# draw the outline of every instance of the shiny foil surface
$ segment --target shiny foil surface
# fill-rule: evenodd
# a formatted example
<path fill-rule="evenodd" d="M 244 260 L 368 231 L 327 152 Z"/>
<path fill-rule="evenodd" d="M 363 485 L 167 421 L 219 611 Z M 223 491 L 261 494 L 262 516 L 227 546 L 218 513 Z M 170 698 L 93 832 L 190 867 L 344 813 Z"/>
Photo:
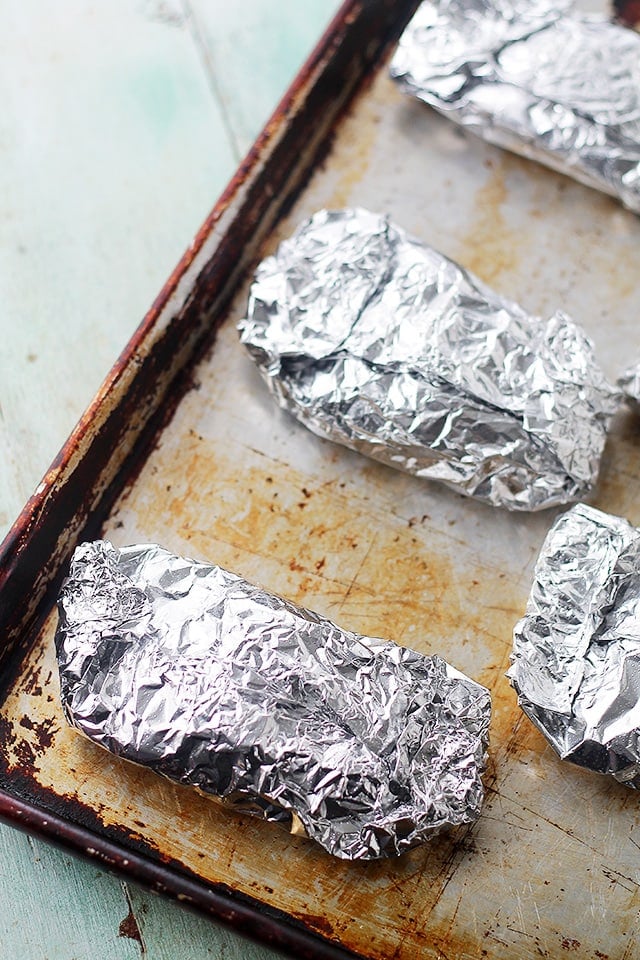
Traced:
<path fill-rule="evenodd" d="M 628 786 L 640 788 L 640 532 L 623 519 L 578 504 L 559 518 L 547 536 L 536 565 L 534 581 L 524 618 L 515 626 L 512 664 L 508 675 L 518 695 L 520 705 L 561 757 L 600 773 L 609 774 Z"/>
<path fill-rule="evenodd" d="M 391 73 L 404 89 L 488 141 L 537 160 L 618 198 L 630 209 L 640 213 L 640 38 L 635 32 L 597 16 L 578 14 L 567 0 L 425 0 L 402 36 L 391 65 Z"/>
<path fill-rule="evenodd" d="M 332 854 L 346 859 L 370 859 L 395 855 L 447 827 L 468 824 L 478 817 L 483 797 L 482 779 L 490 713 L 490 693 L 436 656 L 428 657 L 379 639 L 358 636 L 214 566 L 178 557 L 153 544 L 117 549 L 104 540 L 78 546 L 60 596 L 56 642 L 64 710 L 70 723 L 111 752 L 233 803 L 237 809 L 289 825 L 293 832 L 306 833 Z"/>
<path fill-rule="evenodd" d="M 578 326 L 560 310 L 544 321 L 498 295 L 452 261 L 409 236 L 386 217 L 358 209 L 316 213 L 258 267 L 251 290 L 246 318 L 240 322 L 241 336 L 277 401 L 317 434 L 419 476 L 439 480 L 465 494 L 513 510 L 535 510 L 585 497 L 595 484 L 609 420 L 620 402 L 619 394 L 606 380 L 594 357 L 592 344 Z"/>

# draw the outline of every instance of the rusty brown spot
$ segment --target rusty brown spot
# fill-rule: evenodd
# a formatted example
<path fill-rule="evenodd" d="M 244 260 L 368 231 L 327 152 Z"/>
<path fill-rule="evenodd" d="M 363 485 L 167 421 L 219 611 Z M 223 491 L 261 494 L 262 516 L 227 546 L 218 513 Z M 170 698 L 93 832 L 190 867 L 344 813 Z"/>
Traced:
<path fill-rule="evenodd" d="M 19 765 L 27 767 L 34 765 L 36 758 L 36 754 L 31 744 L 26 739 L 18 739 L 13 747 L 13 753 Z"/>
<path fill-rule="evenodd" d="M 564 950 L 571 951 L 575 951 L 580 947 L 581 943 L 577 940 L 573 938 L 566 937 L 561 940 L 561 945 Z"/>
<path fill-rule="evenodd" d="M 13 723 L 7 718 L 1 715 L 0 716 L 0 746 L 4 754 L 8 753 L 10 748 L 15 744 L 17 738 L 14 730 Z"/>
<path fill-rule="evenodd" d="M 19 725 L 28 730 L 33 734 L 31 741 L 32 745 L 34 741 L 39 753 L 43 753 L 52 745 L 55 734 L 58 728 L 53 718 L 49 717 L 40 722 L 36 722 L 26 715 L 19 719 Z"/>
<path fill-rule="evenodd" d="M 38 696 L 42 696 L 43 686 L 41 672 L 41 664 L 39 659 L 29 661 L 23 674 L 23 682 L 26 692 Z"/>
<path fill-rule="evenodd" d="M 133 912 L 132 906 L 130 907 L 127 916 L 120 922 L 118 936 L 124 938 L 128 938 L 137 941 L 140 946 L 140 951 L 142 956 L 146 952 L 141 933 L 140 928 Z"/>
<path fill-rule="evenodd" d="M 299 916 L 305 925 L 314 930 L 321 933 L 329 939 L 334 938 L 335 935 L 333 926 L 327 917 L 323 915 L 304 914 Z"/>

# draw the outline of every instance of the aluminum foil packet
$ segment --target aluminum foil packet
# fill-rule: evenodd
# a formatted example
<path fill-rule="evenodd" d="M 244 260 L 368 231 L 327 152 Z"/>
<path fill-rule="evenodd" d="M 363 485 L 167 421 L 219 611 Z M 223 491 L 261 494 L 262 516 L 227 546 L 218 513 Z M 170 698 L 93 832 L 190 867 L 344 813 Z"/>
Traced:
<path fill-rule="evenodd" d="M 153 544 L 117 549 L 104 540 L 78 546 L 60 596 L 56 642 L 63 708 L 70 723 L 111 752 L 235 804 L 240 810 L 289 825 L 296 832 L 303 832 L 339 858 L 370 859 L 395 855 L 447 827 L 471 823 L 479 814 L 483 796 L 482 778 L 491 706 L 488 691 L 435 656 L 428 657 L 379 639 L 357 636 L 218 567 L 178 557 Z"/>
<path fill-rule="evenodd" d="M 534 581 L 524 618 L 515 626 L 512 665 L 508 674 L 524 711 L 546 737 L 560 757 L 603 774 L 610 774 L 629 787 L 640 788 L 640 559 L 640 531 L 624 520 L 582 504 L 561 515 L 547 536 L 536 565 Z"/>
<path fill-rule="evenodd" d="M 533 159 L 618 198 L 630 209 L 640 213 L 640 37 L 634 32 L 597 15 L 580 15 L 568 0 L 424 0 L 403 35 L 391 64 L 391 73 L 402 88 L 486 140 Z"/>
<path fill-rule="evenodd" d="M 251 290 L 246 318 L 240 322 L 241 336 L 277 401 L 317 434 L 419 476 L 439 480 L 465 494 L 512 510 L 537 510 L 585 497 L 595 484 L 609 421 L 621 401 L 618 392 L 608 383 L 596 361 L 590 339 L 560 310 L 547 320 L 529 315 L 446 257 L 409 236 L 386 217 L 358 209 L 316 213 L 258 267 Z"/>

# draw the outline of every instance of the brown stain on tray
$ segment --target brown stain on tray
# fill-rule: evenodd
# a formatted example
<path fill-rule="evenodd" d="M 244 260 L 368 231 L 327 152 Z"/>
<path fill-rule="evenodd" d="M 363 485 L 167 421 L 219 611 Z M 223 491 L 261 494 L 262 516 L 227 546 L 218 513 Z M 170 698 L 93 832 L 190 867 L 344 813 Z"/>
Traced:
<path fill-rule="evenodd" d="M 135 528 L 150 530 L 165 526 L 180 537 L 182 552 L 218 563 L 361 633 L 389 638 L 426 653 L 439 653 L 480 681 L 496 688 L 496 723 L 509 723 L 501 702 L 514 699 L 501 679 L 508 661 L 512 624 L 521 613 L 525 596 L 523 582 L 477 557 L 470 557 L 468 579 L 455 581 L 454 558 L 460 550 L 452 527 L 445 536 L 435 536 L 427 516 L 407 518 L 387 513 L 370 498 L 354 495 L 338 473 L 328 481 L 308 476 L 302 471 L 231 441 L 225 453 L 189 428 L 180 444 L 184 459 L 173 469 L 168 458 L 158 457 L 145 478 L 145 497 L 127 502 L 126 510 L 135 517 Z M 375 485 L 387 486 L 390 470 L 374 464 L 363 467 L 374 493 Z M 326 444 L 339 464 L 341 450 Z"/>
<path fill-rule="evenodd" d="M 503 212 L 509 197 L 506 179 L 511 169 L 518 166 L 521 161 L 497 152 L 495 156 L 486 158 L 484 164 L 487 171 L 487 180 L 475 192 L 469 224 L 456 257 L 468 269 L 480 277 L 486 283 L 499 290 L 502 276 L 517 271 L 522 254 L 523 234 L 508 223 Z"/>
<path fill-rule="evenodd" d="M 219 562 L 246 575 L 257 571 L 265 585 L 326 614 L 348 627 L 394 639 L 426 652 L 441 652 L 463 669 L 494 687 L 493 747 L 503 741 L 513 726 L 513 698 L 504 679 L 510 625 L 522 601 L 522 583 L 485 563 L 471 562 L 468 582 L 454 584 L 454 556 L 461 548 L 457 526 L 446 521 L 444 532 L 434 529 L 427 516 L 388 510 L 390 471 L 375 464 L 360 464 L 366 484 L 357 495 L 347 468 L 353 455 L 326 445 L 335 477 L 319 478 L 244 445 L 235 433 L 223 450 L 191 425 L 188 414 L 172 423 L 183 457 L 176 463 L 170 446 L 157 448 L 114 516 L 112 530 L 125 539 L 135 529 L 170 531 L 188 553 Z M 109 755 L 66 726 L 60 713 L 52 645 L 53 618 L 42 643 L 35 647 L 21 681 L 7 704 L 7 762 L 78 806 L 94 810 L 105 830 L 126 827 L 134 843 L 143 842 L 161 858 L 181 864 L 213 884 L 223 883 L 294 915 L 312 931 L 331 936 L 382 959 L 391 941 L 397 958 L 411 958 L 417 948 L 426 950 L 433 936 L 423 927 L 454 871 L 472 855 L 465 831 L 445 836 L 392 862 L 354 865 L 331 860 L 315 845 L 289 837 L 272 826 L 244 818 L 210 800 Z M 375 909 L 377 933 L 362 935 L 360 918 L 371 916 Z M 402 938 L 395 931 L 398 910 L 404 915 Z M 491 604 L 484 604 L 482 584 L 490 583 Z M 255 872 L 265 880 L 262 890 L 254 887 Z M 51 733 L 49 741 L 36 731 Z"/>
<path fill-rule="evenodd" d="M 626 800 L 619 787 L 598 781 L 589 818 L 567 825 L 567 810 L 558 814 L 556 826 L 538 816 L 546 789 L 561 797 L 571 791 L 570 804 L 584 811 L 584 798 L 594 795 L 590 774 L 571 769 L 565 773 L 540 736 L 520 715 L 503 675 L 508 655 L 510 629 L 522 601 L 522 580 L 484 562 L 466 582 L 452 582 L 464 550 L 453 527 L 440 528 L 422 517 L 393 515 L 381 509 L 378 485 L 388 486 L 390 478 L 385 468 L 367 467 L 366 500 L 336 482 L 321 482 L 256 452 L 239 479 L 234 446 L 222 457 L 193 436 L 186 461 L 167 472 L 172 457 L 158 450 L 141 477 L 140 496 L 132 491 L 120 510 L 125 534 L 134 514 L 138 523 L 162 526 L 172 516 L 193 554 L 221 561 L 243 572 L 261 569 L 272 588 L 331 613 L 346 625 L 387 635 L 425 651 L 439 650 L 493 688 L 492 760 L 487 775 L 489 793 L 483 817 L 473 829 L 443 836 L 395 861 L 352 865 L 332 860 L 311 843 L 292 838 L 272 826 L 239 815 L 195 793 L 109 755 L 66 726 L 60 713 L 52 645 L 52 622 L 7 703 L 2 714 L 3 751 L 9 763 L 78 811 L 93 811 L 105 831 L 116 830 L 131 843 L 216 885 L 224 884 L 296 917 L 305 927 L 379 959 L 451 956 L 535 956 L 567 937 L 577 938 L 575 928 L 563 929 L 557 917 L 521 934 L 514 918 L 522 898 L 564 897 L 561 880 L 535 858 L 525 882 L 517 867 L 522 849 L 538 851 L 540 836 L 559 844 L 570 865 L 578 865 L 577 851 L 589 843 L 594 872 L 606 859 L 606 824 L 610 812 Z M 488 890 L 507 906 L 479 924 L 475 915 L 487 915 Z M 626 889 L 618 882 L 610 894 L 616 910 L 625 910 Z M 205 504 L 209 521 L 204 530 L 197 521 Z M 452 650 L 446 649 L 449 636 L 458 638 Z M 381 599 L 379 584 L 389 585 Z M 220 489 L 226 496 L 216 507 Z"/>
<path fill-rule="evenodd" d="M 307 928 L 375 958 L 439 957 L 448 948 L 455 957 L 506 956 L 525 945 L 507 910 L 479 928 L 474 918 L 493 883 L 505 903 L 511 903 L 519 875 L 504 864 L 516 864 L 523 841 L 536 847 L 535 828 L 541 783 L 564 777 L 541 736 L 521 716 L 505 677 L 512 627 L 526 596 L 527 575 L 521 559 L 510 569 L 492 562 L 481 545 L 495 517 L 452 496 L 418 492 L 423 513 L 413 512 L 416 483 L 325 443 L 324 474 L 311 473 L 248 445 L 241 430 L 229 429 L 225 442 L 210 442 L 208 420 L 198 424 L 187 408 L 170 425 L 183 456 L 177 463 L 171 443 L 159 446 L 114 515 L 110 528 L 122 539 L 166 531 L 174 549 L 217 561 L 354 629 L 388 637 L 426 652 L 438 652 L 493 689 L 492 755 L 486 778 L 489 792 L 484 815 L 475 827 L 443 836 L 395 861 L 363 864 L 334 861 L 311 843 L 290 837 L 273 826 L 241 816 L 215 802 L 105 753 L 66 726 L 60 713 L 52 645 L 53 618 L 5 707 L 2 726 L 7 762 L 79 810 L 93 811 L 106 831 L 117 829 L 160 859 L 197 874 L 213 886 L 223 884 L 293 916 Z M 592 842 L 593 817 L 570 833 L 539 820 L 538 832 L 558 836 L 571 863 L 582 842 Z M 541 866 L 528 882 L 541 899 L 547 879 L 558 896 L 560 883 Z M 602 812 L 621 802 L 614 788 L 603 789 Z M 548 930 L 536 933 L 530 941 L 542 950 Z M 410 495 L 396 500 L 391 494 L 397 484 Z M 557 941 L 576 932 L 557 928 Z"/>

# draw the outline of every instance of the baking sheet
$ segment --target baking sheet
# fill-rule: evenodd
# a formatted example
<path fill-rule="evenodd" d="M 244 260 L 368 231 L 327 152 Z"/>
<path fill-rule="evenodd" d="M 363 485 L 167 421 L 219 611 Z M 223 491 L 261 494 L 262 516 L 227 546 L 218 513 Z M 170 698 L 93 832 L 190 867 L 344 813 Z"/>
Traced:
<path fill-rule="evenodd" d="M 117 503 L 103 532 L 117 544 L 156 540 L 172 551 L 219 563 L 356 631 L 386 637 L 428 653 L 437 652 L 494 692 L 487 802 L 479 824 L 388 862 L 350 864 L 333 860 L 312 844 L 221 808 L 218 804 L 111 757 L 64 726 L 58 705 L 50 618 L 3 705 L 0 723 L 6 766 L 57 798 L 56 809 L 73 819 L 80 808 L 89 810 L 104 833 L 117 829 L 120 841 L 208 883 L 249 897 L 367 958 L 575 957 L 579 959 L 638 956 L 640 820 L 636 793 L 561 762 L 521 714 L 505 677 L 513 624 L 523 611 L 539 546 L 557 512 L 514 516 L 381 466 L 315 437 L 276 408 L 237 339 L 235 324 L 246 304 L 246 285 L 236 298 L 213 349 L 196 370 L 193 389 L 185 396 L 136 479 Z M 316 208 L 358 204 L 390 214 L 394 221 L 456 260 L 534 313 L 566 308 L 592 335 L 605 370 L 613 376 L 640 352 L 637 332 L 640 220 L 603 195 L 476 140 L 394 89 L 383 63 L 373 84 L 361 94 L 337 130 L 331 151 L 289 214 L 267 238 L 264 255 Z M 626 414 L 616 419 L 593 504 L 640 524 L 640 421 Z"/>

